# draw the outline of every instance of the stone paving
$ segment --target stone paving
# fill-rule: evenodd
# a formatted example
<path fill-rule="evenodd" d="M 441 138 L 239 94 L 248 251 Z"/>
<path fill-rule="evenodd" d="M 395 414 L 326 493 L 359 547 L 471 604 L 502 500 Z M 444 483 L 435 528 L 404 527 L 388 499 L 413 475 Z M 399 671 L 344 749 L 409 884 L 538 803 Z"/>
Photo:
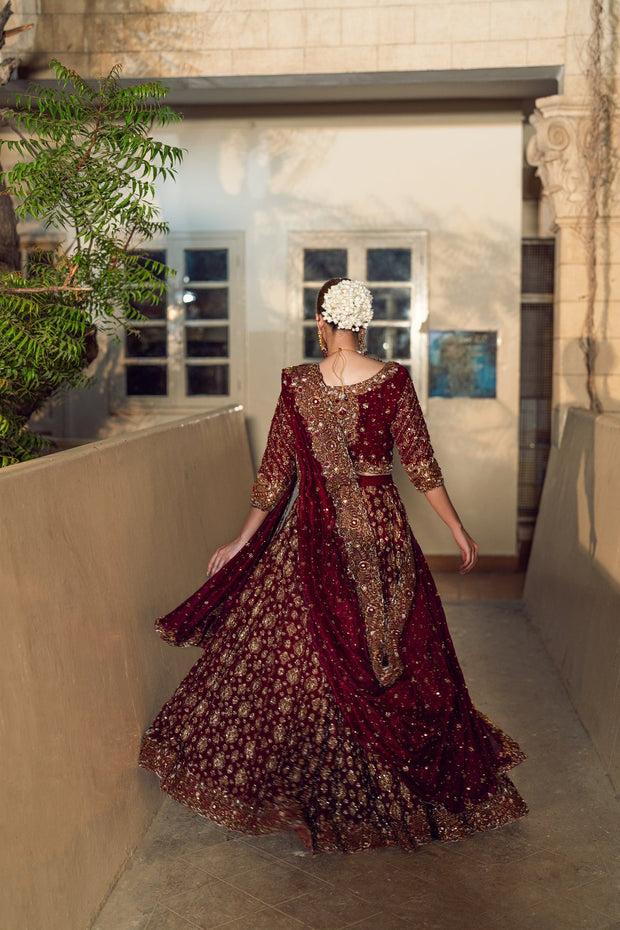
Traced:
<path fill-rule="evenodd" d="M 594 748 L 577 717 L 539 639 L 527 621 L 519 601 L 491 599 L 504 589 L 514 598 L 516 579 L 477 579 L 477 600 L 468 600 L 468 589 L 449 577 L 437 576 L 455 643 L 474 703 L 520 743 L 530 758 L 513 772 L 514 780 L 530 806 L 530 816 L 504 828 L 452 844 L 434 843 L 410 854 L 394 848 L 347 855 L 311 856 L 293 834 L 246 839 L 208 822 L 167 799 L 95 921 L 92 930 L 334 930 L 402 930 L 406 929 L 459 930 L 620 930 L 620 819 L 617 799 Z"/>

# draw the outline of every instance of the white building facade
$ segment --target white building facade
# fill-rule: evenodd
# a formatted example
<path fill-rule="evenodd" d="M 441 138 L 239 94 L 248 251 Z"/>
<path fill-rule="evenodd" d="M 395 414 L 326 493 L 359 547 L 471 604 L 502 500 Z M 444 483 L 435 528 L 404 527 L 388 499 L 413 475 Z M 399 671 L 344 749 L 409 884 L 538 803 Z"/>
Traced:
<path fill-rule="evenodd" d="M 187 151 L 177 182 L 159 187 L 159 205 L 172 233 L 165 241 L 150 244 L 177 272 L 162 306 L 149 308 L 140 339 L 104 344 L 93 367 L 98 385 L 54 405 L 39 425 L 57 435 L 93 439 L 236 401 L 245 406 L 255 458 L 260 458 L 284 366 L 316 358 L 312 304 L 322 279 L 341 274 L 368 280 L 376 294 L 377 316 L 369 331 L 370 351 L 409 365 L 450 493 L 483 553 L 515 561 L 526 530 L 530 473 L 541 468 L 542 457 L 528 447 L 549 442 L 552 405 L 559 429 L 566 406 L 589 403 L 580 344 L 587 298 L 587 258 L 581 233 L 587 174 L 580 146 L 589 111 L 587 43 L 592 30 L 587 3 L 576 0 L 441 0 L 437 2 L 256 0 L 151 0 L 147 3 L 40 0 L 35 10 L 24 0 L 17 15 L 36 29 L 24 35 L 20 78 L 47 78 L 46 62 L 53 56 L 87 76 L 99 77 L 120 61 L 127 79 L 159 78 L 171 87 L 170 102 L 184 112 L 184 121 L 165 136 Z M 598 390 L 605 409 L 620 409 L 617 243 L 617 201 L 605 226 L 611 246 L 598 269 L 611 283 L 597 303 Z M 451 538 L 418 494 L 400 481 L 416 534 L 429 554 L 453 552 Z M 555 271 L 522 275 L 522 256 L 555 244 Z M 525 145 L 546 186 L 538 191 L 524 162 Z"/>

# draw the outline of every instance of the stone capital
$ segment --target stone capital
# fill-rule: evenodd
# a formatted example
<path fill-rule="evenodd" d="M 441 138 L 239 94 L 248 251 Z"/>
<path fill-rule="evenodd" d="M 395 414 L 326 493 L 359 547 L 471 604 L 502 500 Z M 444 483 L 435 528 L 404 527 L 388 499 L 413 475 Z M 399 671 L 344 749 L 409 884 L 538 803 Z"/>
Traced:
<path fill-rule="evenodd" d="M 535 131 L 527 146 L 526 155 L 529 164 L 536 167 L 543 186 L 543 195 L 547 198 L 556 226 L 575 224 L 584 214 L 587 191 L 587 171 L 583 154 L 589 107 L 584 99 L 556 95 L 536 100 L 536 110 L 529 119 Z"/>

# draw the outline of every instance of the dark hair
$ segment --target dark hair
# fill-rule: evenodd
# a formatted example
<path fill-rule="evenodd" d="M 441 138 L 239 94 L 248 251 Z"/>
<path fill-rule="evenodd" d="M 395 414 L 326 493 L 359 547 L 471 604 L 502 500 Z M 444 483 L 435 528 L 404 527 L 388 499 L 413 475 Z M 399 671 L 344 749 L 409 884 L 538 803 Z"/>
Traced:
<path fill-rule="evenodd" d="M 320 289 L 317 296 L 316 309 L 317 314 L 322 315 L 322 308 L 324 297 L 331 287 L 345 280 L 351 280 L 343 277 L 334 277 L 325 282 Z M 328 325 L 338 328 L 337 324 L 329 323 Z"/>

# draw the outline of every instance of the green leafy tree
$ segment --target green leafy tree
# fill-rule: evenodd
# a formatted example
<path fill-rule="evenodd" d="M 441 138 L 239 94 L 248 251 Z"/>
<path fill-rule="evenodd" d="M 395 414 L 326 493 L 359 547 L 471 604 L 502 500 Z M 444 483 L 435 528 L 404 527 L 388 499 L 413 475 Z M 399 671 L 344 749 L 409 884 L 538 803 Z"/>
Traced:
<path fill-rule="evenodd" d="M 119 65 L 95 85 L 53 60 L 50 65 L 58 83 L 52 89 L 34 85 L 3 114 L 15 137 L 0 140 L 0 149 L 19 159 L 6 176 L 7 191 L 16 198 L 17 217 L 32 220 L 63 238 L 56 248 L 31 254 L 25 270 L 0 272 L 0 467 L 31 458 L 41 453 L 46 442 L 27 427 L 30 416 L 55 392 L 90 382 L 86 369 L 97 353 L 96 334 L 98 329 L 118 334 L 119 326 L 130 329 L 134 320 L 143 318 L 137 307 L 162 295 L 168 270 L 139 251 L 151 239 L 169 231 L 155 205 L 154 182 L 175 177 L 182 158 L 182 150 L 155 140 L 150 133 L 181 118 L 162 102 L 168 91 L 158 82 L 121 87 Z"/>

